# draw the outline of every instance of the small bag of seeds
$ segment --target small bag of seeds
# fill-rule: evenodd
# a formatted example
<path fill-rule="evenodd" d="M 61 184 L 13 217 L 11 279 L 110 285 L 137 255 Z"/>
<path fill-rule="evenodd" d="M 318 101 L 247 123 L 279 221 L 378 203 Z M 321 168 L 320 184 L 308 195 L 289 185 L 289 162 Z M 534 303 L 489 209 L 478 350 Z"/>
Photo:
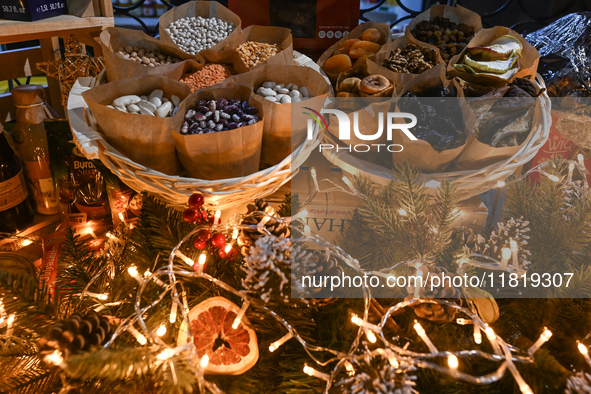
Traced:
<path fill-rule="evenodd" d="M 180 103 L 189 95 L 190 90 L 187 85 L 162 76 L 149 75 L 144 77 L 117 81 L 98 86 L 86 91 L 82 94 L 99 128 L 105 135 L 109 143 L 133 161 L 154 170 L 170 175 L 178 175 L 178 165 L 175 150 L 174 141 L 170 134 L 170 129 L 178 129 L 184 117 L 180 112 Z"/>
<path fill-rule="evenodd" d="M 231 82 L 237 84 L 247 86 L 255 91 L 254 99 L 260 102 L 265 116 L 263 120 L 263 136 L 261 156 L 261 168 L 266 168 L 278 164 L 288 156 L 292 150 L 301 144 L 306 134 L 306 107 L 319 112 L 322 108 L 331 90 L 330 85 L 324 77 L 312 68 L 295 65 L 268 64 L 257 68 L 247 73 L 235 76 Z M 300 125 L 304 127 L 294 128 L 292 125 Z"/>
<path fill-rule="evenodd" d="M 262 26 L 252 25 L 243 30 L 240 34 L 234 47 L 239 53 L 242 60 L 249 69 L 251 69 L 262 64 L 294 64 L 293 57 L 293 40 L 290 29 L 272 26 Z"/>
<path fill-rule="evenodd" d="M 159 26 L 160 40 L 163 44 L 176 47 L 189 54 L 204 54 L 210 51 L 218 51 L 225 47 L 234 45 L 241 30 L 241 21 L 239 16 L 217 2 L 213 1 L 191 1 L 179 6 L 173 7 L 159 18 Z"/>
<path fill-rule="evenodd" d="M 191 95 L 181 104 L 179 111 L 184 117 L 184 122 L 171 130 L 180 161 L 191 177 L 210 180 L 225 179 L 245 176 L 257 172 L 259 168 L 263 130 L 263 118 L 262 106 L 253 97 L 252 89 L 229 83 L 221 88 L 217 86 L 199 90 Z"/>
<path fill-rule="evenodd" d="M 134 78 L 146 75 L 163 75 L 178 67 L 181 62 L 190 61 L 194 69 L 204 66 L 204 59 L 198 55 L 189 55 L 172 46 L 165 45 L 159 40 L 149 36 L 141 31 L 110 27 L 101 32 L 100 41 L 105 59 L 105 66 L 109 82 L 129 78 Z"/>

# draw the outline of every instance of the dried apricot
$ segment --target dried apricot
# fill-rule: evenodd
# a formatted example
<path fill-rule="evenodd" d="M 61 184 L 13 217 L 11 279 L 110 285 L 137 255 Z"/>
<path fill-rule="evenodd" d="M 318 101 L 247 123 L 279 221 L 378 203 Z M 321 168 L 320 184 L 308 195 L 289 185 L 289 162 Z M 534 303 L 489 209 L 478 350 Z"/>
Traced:
<path fill-rule="evenodd" d="M 353 59 L 359 58 L 363 56 L 370 56 L 376 53 L 380 50 L 381 46 L 380 44 L 375 43 L 367 41 L 359 41 L 352 46 L 349 52 L 349 56 Z"/>
<path fill-rule="evenodd" d="M 342 42 L 334 53 L 333 55 L 342 54 L 348 54 L 351 48 L 355 43 L 361 41 L 358 39 L 350 39 Z"/>
<path fill-rule="evenodd" d="M 360 78 L 354 77 L 349 77 L 340 82 L 339 87 L 339 91 L 342 92 L 358 93 L 360 88 L 361 80 Z"/>
<path fill-rule="evenodd" d="M 383 36 L 381 32 L 378 29 L 374 28 L 370 28 L 366 30 L 361 34 L 360 39 L 363 40 L 372 42 L 377 43 L 381 41 Z"/>
<path fill-rule="evenodd" d="M 324 71 L 331 74 L 338 74 L 351 68 L 352 64 L 351 58 L 347 55 L 343 54 L 338 54 L 340 55 L 335 55 L 329 58 L 325 63 L 323 67 Z"/>

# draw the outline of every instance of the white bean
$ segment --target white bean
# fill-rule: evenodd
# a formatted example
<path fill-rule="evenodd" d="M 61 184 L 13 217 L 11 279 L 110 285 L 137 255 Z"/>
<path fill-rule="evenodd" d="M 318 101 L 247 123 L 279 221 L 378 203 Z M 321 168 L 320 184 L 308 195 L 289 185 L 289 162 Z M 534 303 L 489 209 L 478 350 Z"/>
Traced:
<path fill-rule="evenodd" d="M 126 106 L 130 104 L 135 104 L 141 101 L 141 97 L 134 95 L 127 95 L 118 98 L 113 101 L 112 105 L 116 107 L 119 106 Z"/>

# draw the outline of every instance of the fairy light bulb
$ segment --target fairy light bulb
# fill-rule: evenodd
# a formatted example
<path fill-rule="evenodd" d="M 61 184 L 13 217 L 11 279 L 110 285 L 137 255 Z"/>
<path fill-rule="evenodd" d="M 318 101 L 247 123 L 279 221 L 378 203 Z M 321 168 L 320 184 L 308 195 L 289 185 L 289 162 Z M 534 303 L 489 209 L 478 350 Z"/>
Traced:
<path fill-rule="evenodd" d="M 501 260 L 500 265 L 499 263 L 501 269 L 504 270 L 507 268 L 508 262 L 512 255 L 512 250 L 508 248 L 502 248 L 501 253 Z"/>
<path fill-rule="evenodd" d="M 163 324 L 159 326 L 159 327 L 156 331 L 157 336 L 161 337 L 165 335 L 167 331 L 167 329 L 165 325 Z"/>
<path fill-rule="evenodd" d="M 229 253 L 232 249 L 232 244 L 230 243 L 231 244 L 227 244 L 224 249 L 224 251 L 225 253 Z"/>
<path fill-rule="evenodd" d="M 133 266 L 131 266 L 128 268 L 128 272 L 130 276 L 134 277 L 138 276 L 139 273 L 138 272 L 137 267 Z"/>
<path fill-rule="evenodd" d="M 473 333 L 475 343 L 477 344 L 481 344 L 482 342 L 482 337 L 480 329 L 478 326 L 475 326 L 474 331 L 474 335 Z"/>
<path fill-rule="evenodd" d="M 94 232 L 92 228 L 93 227 L 88 226 L 86 229 L 88 234 L 89 234 L 95 239 L 97 239 L 98 238 Z"/>
<path fill-rule="evenodd" d="M 145 336 L 139 332 L 131 325 L 130 324 L 127 328 L 127 330 L 130 334 L 134 336 L 138 343 L 143 346 L 144 345 L 147 343 L 147 340 Z"/>
<path fill-rule="evenodd" d="M 113 241 L 118 243 L 122 242 L 121 239 L 112 234 L 111 232 L 107 232 L 106 234 L 107 238 L 108 238 Z"/>
<path fill-rule="evenodd" d="M 571 182 L 572 180 L 572 176 L 574 171 L 575 165 L 575 163 L 571 162 L 568 167 L 568 182 Z"/>
<path fill-rule="evenodd" d="M 427 335 L 424 329 L 421 325 L 417 320 L 414 320 L 414 324 L 413 326 L 418 335 L 420 336 L 424 343 L 425 343 L 432 353 L 437 353 L 438 351 L 437 349 L 430 339 Z"/>
<path fill-rule="evenodd" d="M 390 364 L 393 368 L 397 368 L 399 367 L 399 363 L 395 356 L 393 352 L 390 351 L 387 357 Z"/>
<path fill-rule="evenodd" d="M 13 327 L 14 322 L 16 318 L 16 314 L 12 314 L 8 316 L 7 321 L 7 330 L 5 335 L 7 336 L 11 336 L 12 335 Z"/>
<path fill-rule="evenodd" d="M 119 212 L 118 216 L 121 221 L 125 224 L 127 224 L 127 222 L 126 222 L 124 214 L 121 212 Z"/>
<path fill-rule="evenodd" d="M 293 333 L 291 331 L 278 340 L 274 342 L 269 346 L 269 350 L 270 352 L 274 352 L 276 350 L 286 342 L 293 337 Z"/>
<path fill-rule="evenodd" d="M 195 262 L 191 259 L 178 250 L 177 249 L 174 253 L 174 255 L 182 260 L 188 265 L 192 267 L 194 267 L 193 266 Z"/>
<path fill-rule="evenodd" d="M 352 364 L 347 360 L 345 360 L 344 365 L 348 375 L 350 376 L 354 376 L 355 372 L 355 370 Z"/>
<path fill-rule="evenodd" d="M 308 375 L 314 377 L 321 379 L 325 381 L 329 382 L 331 381 L 331 377 L 329 374 L 323 373 L 312 368 L 306 365 L 304 365 L 303 372 Z"/>
<path fill-rule="evenodd" d="M 304 227 L 304 234 L 306 238 L 310 238 L 311 236 L 311 231 L 310 227 L 306 224 Z"/>
<path fill-rule="evenodd" d="M 457 369 L 459 365 L 459 361 L 457 357 L 453 354 L 449 354 L 447 358 L 447 362 L 449 367 L 452 369 L 456 370 Z"/>
<path fill-rule="evenodd" d="M 589 366 L 591 366 L 591 360 L 587 346 L 582 343 L 577 341 L 578 342 L 577 346 L 579 351 L 582 355 Z"/>
<path fill-rule="evenodd" d="M 468 325 L 473 323 L 473 321 L 469 319 L 461 318 L 457 318 L 456 321 L 457 324 L 462 325 Z"/>
<path fill-rule="evenodd" d="M 377 338 L 372 330 L 369 329 L 365 329 L 365 334 L 367 338 L 370 343 L 376 343 L 377 339 Z"/>
<path fill-rule="evenodd" d="M 500 181 L 497 181 L 497 188 L 501 188 L 505 186 L 506 184 L 506 182 L 502 180 L 498 180 Z"/>
<path fill-rule="evenodd" d="M 204 369 L 208 366 L 210 359 L 209 361 L 209 357 L 207 354 L 203 356 L 200 361 L 200 366 L 203 370 Z"/>
<path fill-rule="evenodd" d="M 307 209 L 303 209 L 305 210 L 300 211 L 297 216 L 298 216 L 303 219 L 303 218 L 307 217 L 309 213 L 308 213 Z"/>
<path fill-rule="evenodd" d="M 348 186 L 352 193 L 357 194 L 357 191 L 349 179 L 345 176 L 343 176 L 342 179 L 344 183 Z"/>
<path fill-rule="evenodd" d="M 178 305 L 177 303 L 173 301 L 171 308 L 171 311 L 169 317 L 169 322 L 171 323 L 175 323 L 177 318 L 177 313 Z"/>
<path fill-rule="evenodd" d="M 234 228 L 233 230 L 232 237 L 233 240 L 237 239 L 239 234 L 239 230 L 238 228 Z"/>
<path fill-rule="evenodd" d="M 550 180 L 554 182 L 558 182 L 560 179 L 555 175 L 549 174 L 547 175 Z"/>
<path fill-rule="evenodd" d="M 63 361 L 63 357 L 61 356 L 61 352 L 60 352 L 56 350 L 57 351 L 55 351 L 47 356 L 45 358 L 46 361 L 55 365 L 58 365 L 62 363 Z"/>
<path fill-rule="evenodd" d="M 214 217 L 214 224 L 213 222 L 214 227 L 217 226 L 221 216 L 221 212 L 220 210 L 216 210 Z"/>
<path fill-rule="evenodd" d="M 170 349 L 166 349 L 157 355 L 157 359 L 162 360 L 166 360 L 170 358 L 174 355 L 174 352 Z"/>
<path fill-rule="evenodd" d="M 406 216 L 407 215 L 407 211 L 402 208 L 401 207 L 398 211 L 399 215 L 404 216 Z"/>
<path fill-rule="evenodd" d="M 512 254 L 512 260 L 513 268 L 517 269 L 518 267 L 518 246 L 516 241 L 512 239 L 510 241 L 510 247 Z"/>
<path fill-rule="evenodd" d="M 493 329 L 489 326 L 488 325 L 485 329 L 485 333 L 492 346 L 495 353 L 495 354 L 500 355 L 502 354 L 500 347 L 497 341 L 497 337 L 496 334 Z"/>
<path fill-rule="evenodd" d="M 544 327 L 544 330 L 540 336 L 537 340 L 530 348 L 528 351 L 529 354 L 532 355 L 545 343 L 551 338 L 552 334 L 552 333 L 548 328 Z"/>
<path fill-rule="evenodd" d="M 205 253 L 201 253 L 199 256 L 198 261 L 198 265 L 197 270 L 198 274 L 202 274 L 204 269 L 207 256 Z"/>
<path fill-rule="evenodd" d="M 246 312 L 246 311 L 250 305 L 250 301 L 246 300 L 245 300 L 240 310 L 234 320 L 232 325 L 232 329 L 237 329 L 240 324 L 242 319 Z"/>

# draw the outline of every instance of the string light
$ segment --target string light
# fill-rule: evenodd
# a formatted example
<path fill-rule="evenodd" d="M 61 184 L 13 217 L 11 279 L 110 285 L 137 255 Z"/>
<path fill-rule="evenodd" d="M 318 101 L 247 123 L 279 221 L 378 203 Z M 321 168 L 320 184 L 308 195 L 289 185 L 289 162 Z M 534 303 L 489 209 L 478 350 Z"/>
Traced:
<path fill-rule="evenodd" d="M 157 336 L 161 337 L 165 335 L 167 331 L 165 324 L 161 324 L 157 330 L 156 331 Z"/>
<path fill-rule="evenodd" d="M 419 299 L 420 297 L 420 291 L 422 284 L 423 277 L 423 273 L 421 269 L 419 268 L 418 268 L 416 273 L 416 277 L 415 284 L 413 299 Z"/>
<path fill-rule="evenodd" d="M 317 178 L 317 174 L 315 168 L 311 168 L 311 175 L 315 186 L 315 190 L 316 192 L 320 192 L 320 190 Z"/>
<path fill-rule="evenodd" d="M 220 220 L 221 215 L 221 211 L 220 210 L 216 210 L 214 217 L 214 221 L 213 226 L 214 228 L 217 227 L 218 224 Z"/>
<path fill-rule="evenodd" d="M 572 177 L 575 166 L 575 164 L 571 162 L 568 167 L 568 175 L 567 182 L 572 182 Z"/>
<path fill-rule="evenodd" d="M 234 330 L 238 328 L 240 324 L 242 319 L 250 305 L 250 301 L 246 300 L 243 303 L 241 308 L 234 320 L 232 325 L 232 329 L 234 329 Z"/>
<path fill-rule="evenodd" d="M 355 370 L 352 364 L 347 360 L 345 360 L 344 365 L 348 375 L 350 376 L 354 376 L 355 374 Z"/>
<path fill-rule="evenodd" d="M 110 232 L 107 232 L 106 235 L 109 239 L 115 242 L 122 243 L 122 240 L 114 235 Z"/>
<path fill-rule="evenodd" d="M 501 253 L 501 261 L 499 265 L 502 270 L 506 270 L 508 263 L 508 262 L 512 255 L 512 250 L 508 248 L 502 248 Z"/>
<path fill-rule="evenodd" d="M 7 319 L 7 327 L 6 336 L 11 336 L 13 331 L 13 325 L 16 318 L 16 315 L 14 314 L 10 314 Z"/>
<path fill-rule="evenodd" d="M 407 211 L 402 208 L 401 207 L 398 211 L 399 215 L 404 216 L 406 216 L 407 215 Z"/>
<path fill-rule="evenodd" d="M 138 282 L 141 287 L 144 283 L 144 280 L 139 274 L 138 270 L 136 266 L 132 265 L 133 266 L 128 267 L 128 274 Z"/>
<path fill-rule="evenodd" d="M 497 181 L 496 187 L 498 188 L 502 188 L 502 187 L 506 186 L 506 182 L 502 180 L 498 180 L 500 181 Z"/>
<path fill-rule="evenodd" d="M 274 352 L 276 350 L 286 342 L 290 339 L 293 338 L 293 332 L 290 331 L 284 336 L 278 340 L 274 342 L 269 346 L 269 350 L 270 352 Z"/>
<path fill-rule="evenodd" d="M 345 176 L 342 177 L 343 182 L 347 185 L 352 192 L 353 194 L 357 194 L 357 190 L 354 187 L 350 180 Z"/>
<path fill-rule="evenodd" d="M 546 175 L 551 181 L 555 182 L 559 182 L 559 180 L 560 180 L 558 176 L 546 173 Z"/>
<path fill-rule="evenodd" d="M 171 323 L 175 323 L 177 318 L 177 310 L 178 306 L 177 302 L 173 301 L 171 308 L 171 311 L 169 317 L 169 322 Z"/>
<path fill-rule="evenodd" d="M 457 357 L 453 354 L 449 354 L 447 358 L 447 362 L 449 367 L 453 370 L 457 370 L 457 369 L 459 365 L 459 361 Z"/>
<path fill-rule="evenodd" d="M 462 325 L 466 325 L 473 324 L 473 321 L 469 319 L 461 318 L 457 318 L 456 321 L 457 324 Z"/>
<path fill-rule="evenodd" d="M 311 230 L 309 226 L 310 225 L 305 224 L 304 229 L 304 233 L 305 237 L 310 238 L 311 236 Z"/>
<path fill-rule="evenodd" d="M 327 382 L 331 382 L 331 377 L 329 374 L 323 373 L 312 368 L 307 365 L 304 365 L 303 372 L 308 375 L 314 377 L 321 379 Z"/>
<path fill-rule="evenodd" d="M 474 324 L 474 334 L 473 332 L 474 342 L 477 344 L 481 344 L 482 342 L 482 337 L 480 328 L 478 324 Z"/>
<path fill-rule="evenodd" d="M 364 331 L 367 338 L 370 343 L 376 343 L 377 339 L 377 338 L 372 330 L 365 328 L 364 327 Z"/>
<path fill-rule="evenodd" d="M 198 261 L 197 273 L 200 275 L 203 273 L 207 256 L 205 253 L 201 253 L 199 256 Z"/>
<path fill-rule="evenodd" d="M 94 239 L 98 239 L 98 238 L 93 230 L 89 225 L 86 230 L 87 230 L 87 233 L 91 235 Z"/>
<path fill-rule="evenodd" d="M 193 266 L 195 262 L 191 259 L 185 255 L 177 249 L 174 253 L 174 255 L 182 260 L 188 265 L 192 267 L 194 267 Z"/>
<path fill-rule="evenodd" d="M 577 342 L 578 350 L 583 356 L 588 365 L 591 366 L 591 360 L 587 346 L 582 343 L 578 341 Z"/>
<path fill-rule="evenodd" d="M 238 228 L 234 228 L 233 231 L 232 235 L 232 239 L 235 240 L 238 238 L 239 234 L 239 230 Z"/>
<path fill-rule="evenodd" d="M 209 357 L 207 354 L 203 356 L 200 361 L 200 367 L 203 369 L 207 368 L 207 367 L 209 364 Z"/>
<path fill-rule="evenodd" d="M 502 353 L 499 344 L 498 344 L 496 335 L 493 329 L 489 326 L 488 325 L 485 329 L 485 333 L 493 348 L 494 353 L 498 355 L 502 355 Z"/>
<path fill-rule="evenodd" d="M 162 287 L 165 287 L 166 285 L 165 283 L 155 276 L 154 275 L 151 279 L 158 285 Z M 146 270 L 144 274 L 144 278 L 147 279 L 151 277 L 152 273 L 148 270 Z"/>
<path fill-rule="evenodd" d="M 434 353 L 438 353 L 438 350 L 427 335 L 424 329 L 421 325 L 417 320 L 414 320 L 414 328 L 417 333 L 433 354 Z"/>
<path fill-rule="evenodd" d="M 551 338 L 552 334 L 552 333 L 548 328 L 544 327 L 544 330 L 538 339 L 530 348 L 528 352 L 530 356 L 534 354 L 539 348 Z"/>
<path fill-rule="evenodd" d="M 147 340 L 145 336 L 139 332 L 130 324 L 127 328 L 127 331 L 134 336 L 138 343 L 143 346 L 144 345 L 147 343 Z"/>
<path fill-rule="evenodd" d="M 233 245 L 230 243 L 226 245 L 224 249 L 225 254 L 226 253 L 229 253 L 232 249 Z"/>
<path fill-rule="evenodd" d="M 103 293 L 101 294 L 88 291 L 86 291 L 83 293 L 87 296 L 95 298 L 99 300 L 104 301 L 108 299 L 108 295 L 107 293 Z"/>
<path fill-rule="evenodd" d="M 62 353 L 57 350 L 52 353 L 47 355 L 44 357 L 44 361 L 49 364 L 52 364 L 57 366 L 64 367 L 64 360 L 62 356 Z"/>
<path fill-rule="evenodd" d="M 125 219 L 124 214 L 121 212 L 119 212 L 118 216 L 121 221 L 126 225 L 127 225 L 127 223 Z"/>
<path fill-rule="evenodd" d="M 512 262 L 514 270 L 519 268 L 518 261 L 518 246 L 516 241 L 512 239 L 510 241 L 510 247 L 512 254 Z"/>

